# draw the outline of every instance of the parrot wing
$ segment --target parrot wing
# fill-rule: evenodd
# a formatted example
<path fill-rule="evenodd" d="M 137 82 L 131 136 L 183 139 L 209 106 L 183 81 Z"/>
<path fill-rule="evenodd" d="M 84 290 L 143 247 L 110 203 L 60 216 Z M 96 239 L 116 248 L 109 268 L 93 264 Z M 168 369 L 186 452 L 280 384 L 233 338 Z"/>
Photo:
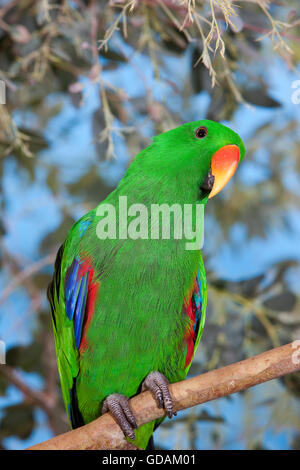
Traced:
<path fill-rule="evenodd" d="M 76 381 L 79 371 L 79 361 L 81 352 L 86 349 L 87 345 L 85 335 L 85 329 L 88 324 L 93 313 L 95 301 L 99 284 L 93 280 L 94 276 L 93 267 L 87 258 L 75 256 L 70 263 L 65 263 L 64 246 L 62 246 L 59 251 L 56 259 L 53 279 L 48 289 L 48 297 L 50 301 L 57 355 L 58 370 L 60 375 L 63 395 L 70 421 L 73 428 L 83 425 L 84 423 L 80 412 L 78 406 L 76 394 Z"/>
<path fill-rule="evenodd" d="M 207 291 L 206 277 L 203 262 L 201 257 L 199 268 L 196 277 L 194 281 L 194 285 L 187 301 L 184 301 L 183 310 L 190 320 L 188 328 L 186 333 L 185 340 L 187 344 L 185 362 L 185 371 L 187 373 L 203 333 L 206 313 Z"/>

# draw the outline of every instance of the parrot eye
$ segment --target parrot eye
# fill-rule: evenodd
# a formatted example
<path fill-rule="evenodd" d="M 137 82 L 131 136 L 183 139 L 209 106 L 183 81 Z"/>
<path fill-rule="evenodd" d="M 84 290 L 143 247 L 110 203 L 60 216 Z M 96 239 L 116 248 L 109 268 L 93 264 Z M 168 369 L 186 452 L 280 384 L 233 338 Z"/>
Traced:
<path fill-rule="evenodd" d="M 201 139 L 205 137 L 206 137 L 206 136 L 208 132 L 207 128 L 203 126 L 198 128 L 197 128 L 195 132 L 195 137 L 199 139 Z"/>

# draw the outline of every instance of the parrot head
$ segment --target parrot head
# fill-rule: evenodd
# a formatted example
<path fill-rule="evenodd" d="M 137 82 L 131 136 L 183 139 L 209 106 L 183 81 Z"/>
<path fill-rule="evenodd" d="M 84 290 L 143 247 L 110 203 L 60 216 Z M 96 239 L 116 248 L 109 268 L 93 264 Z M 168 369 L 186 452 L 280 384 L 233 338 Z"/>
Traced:
<path fill-rule="evenodd" d="M 210 167 L 208 172 L 202 183 L 201 188 L 204 191 L 210 192 L 208 198 L 211 198 L 220 192 L 229 181 L 235 172 L 245 153 L 245 147 L 239 135 L 227 127 L 211 121 L 198 121 L 199 126 L 194 130 L 195 136 L 198 140 L 202 141 L 207 137 L 209 130 L 212 132 L 218 132 L 221 146 L 215 151 L 209 152 L 210 145 L 206 146 L 209 153 L 207 157 Z"/>
<path fill-rule="evenodd" d="M 151 172 L 162 175 L 166 174 L 170 175 L 173 174 L 178 180 L 178 175 L 182 174 L 185 178 L 190 180 L 190 185 L 195 185 L 199 188 L 203 199 L 207 200 L 220 192 L 229 181 L 235 172 L 245 153 L 245 147 L 239 135 L 229 128 L 219 123 L 209 120 L 200 120 L 184 124 L 176 128 L 161 134 L 153 138 L 155 152 L 152 152 L 151 167 L 146 169 Z M 147 158 L 145 158 L 144 162 L 147 167 Z"/>

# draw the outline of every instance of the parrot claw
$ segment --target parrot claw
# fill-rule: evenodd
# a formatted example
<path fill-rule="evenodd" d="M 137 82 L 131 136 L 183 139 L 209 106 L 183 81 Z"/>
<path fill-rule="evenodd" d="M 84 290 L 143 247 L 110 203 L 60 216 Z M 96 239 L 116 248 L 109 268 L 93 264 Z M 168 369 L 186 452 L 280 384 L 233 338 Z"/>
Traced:
<path fill-rule="evenodd" d="M 144 381 L 142 385 L 142 391 L 149 389 L 153 394 L 157 402 L 159 408 L 164 408 L 169 418 L 172 418 L 172 416 L 178 414 L 173 411 L 174 404 L 169 389 L 169 382 L 165 376 L 161 372 L 155 371 L 149 374 Z"/>
<path fill-rule="evenodd" d="M 115 393 L 110 395 L 104 400 L 102 408 L 102 414 L 103 414 L 109 411 L 117 422 L 120 427 L 125 435 L 134 440 L 135 438 L 134 428 L 138 428 L 133 414 L 129 406 L 129 399 L 124 395 Z"/>

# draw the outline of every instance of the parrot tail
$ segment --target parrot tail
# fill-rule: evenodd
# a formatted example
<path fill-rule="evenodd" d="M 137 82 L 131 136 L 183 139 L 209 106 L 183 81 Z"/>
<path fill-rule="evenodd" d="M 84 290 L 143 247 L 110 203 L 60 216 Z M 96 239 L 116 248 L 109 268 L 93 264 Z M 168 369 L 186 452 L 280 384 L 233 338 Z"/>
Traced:
<path fill-rule="evenodd" d="M 148 443 L 147 448 L 146 446 L 146 450 L 150 451 L 155 450 L 154 443 L 153 435 L 152 435 L 149 440 Z"/>

